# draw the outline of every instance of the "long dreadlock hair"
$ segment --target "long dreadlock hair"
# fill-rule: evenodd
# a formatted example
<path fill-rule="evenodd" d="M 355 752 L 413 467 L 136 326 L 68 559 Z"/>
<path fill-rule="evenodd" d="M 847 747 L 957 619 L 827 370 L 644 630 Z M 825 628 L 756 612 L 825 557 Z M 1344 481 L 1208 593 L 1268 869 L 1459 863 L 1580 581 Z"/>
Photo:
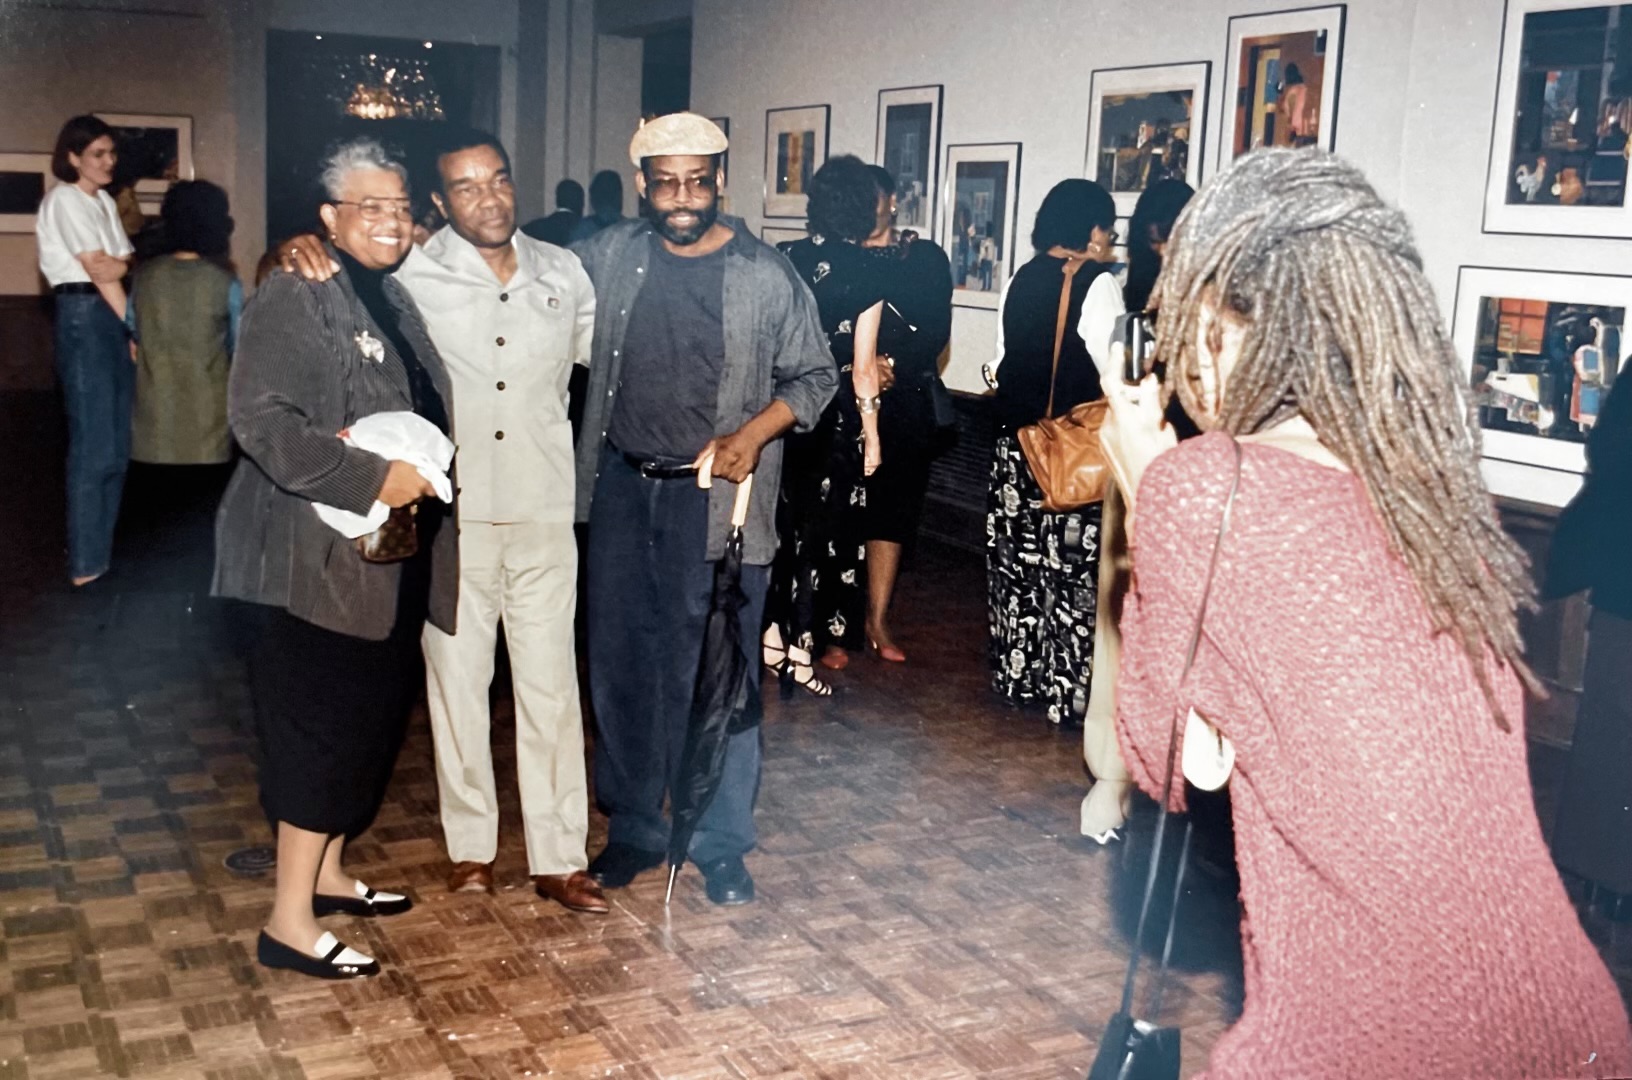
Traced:
<path fill-rule="evenodd" d="M 1479 472 L 1479 440 L 1458 362 L 1403 213 L 1384 204 L 1357 168 L 1323 149 L 1261 149 L 1246 155 L 1204 187 L 1176 222 L 1153 300 L 1162 310 L 1157 358 L 1167 364 L 1167 387 L 1204 426 L 1240 435 L 1262 431 L 1296 415 L 1306 418 L 1323 444 L 1361 479 L 1391 543 L 1414 577 L 1436 631 L 1453 633 L 1467 654 L 1500 728 L 1510 730 L 1489 678 L 1487 660 L 1493 655 L 1516 671 L 1534 693 L 1541 689 L 1523 659 L 1516 611 L 1536 606 L 1526 557 L 1501 528 Z M 1221 402 L 1203 401 L 1198 338 L 1208 306 L 1249 325 Z M 1220 318 L 1208 323 L 1208 349 L 1216 353 L 1222 342 Z"/>

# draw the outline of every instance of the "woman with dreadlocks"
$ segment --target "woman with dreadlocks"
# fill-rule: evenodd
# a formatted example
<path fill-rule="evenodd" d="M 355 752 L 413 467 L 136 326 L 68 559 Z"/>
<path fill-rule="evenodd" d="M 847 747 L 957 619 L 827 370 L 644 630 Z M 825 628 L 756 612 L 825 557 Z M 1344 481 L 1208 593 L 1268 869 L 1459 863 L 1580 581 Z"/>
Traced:
<path fill-rule="evenodd" d="M 1403 215 L 1383 204 L 1359 172 L 1325 150 L 1254 151 L 1206 186 L 1177 221 L 1154 300 L 1162 308 L 1157 351 L 1168 385 L 1208 434 L 1175 447 L 1153 378 L 1136 389 L 1108 386 L 1113 412 L 1103 437 L 1128 503 L 1135 583 L 1124 612 L 1118 738 L 1131 772 L 1146 792 L 1161 792 L 1174 710 L 1196 710 L 1197 750 L 1234 746 L 1232 802 L 1241 885 L 1246 991 L 1241 1020 L 1214 1045 L 1208 1078 L 1597 1077 L 1632 1075 L 1632 1032 L 1614 984 L 1580 927 L 1550 859 L 1533 810 L 1523 733 L 1523 684 L 1536 685 L 1522 658 L 1516 611 L 1532 603 L 1525 560 L 1501 528 L 1479 475 L 1479 453 L 1459 366 Z M 1188 677 L 1181 679 L 1187 645 L 1210 577 L 1201 643 Z M 1215 571 L 1209 567 L 1229 492 L 1238 483 Z"/>

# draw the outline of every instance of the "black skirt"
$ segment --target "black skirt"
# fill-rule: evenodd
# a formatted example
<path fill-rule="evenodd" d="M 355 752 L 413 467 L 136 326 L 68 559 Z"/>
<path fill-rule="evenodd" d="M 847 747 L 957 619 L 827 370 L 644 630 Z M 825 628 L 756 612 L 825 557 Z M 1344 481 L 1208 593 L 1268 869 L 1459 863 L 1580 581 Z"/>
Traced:
<path fill-rule="evenodd" d="M 882 465 L 865 481 L 867 495 L 864 522 L 866 538 L 910 546 L 916 536 L 929 483 L 932 461 L 946 441 L 935 425 L 933 405 L 926 387 L 899 384 L 883 396 L 879 424 Z"/>
<path fill-rule="evenodd" d="M 424 686 L 420 639 L 425 617 L 426 581 L 422 556 L 405 563 L 397 623 L 388 639 L 372 641 L 324 629 L 272 606 L 244 605 L 250 622 L 249 676 L 261 754 L 260 777 L 261 804 L 274 828 L 279 821 L 314 832 L 355 837 L 368 828 L 381 805 L 405 734 L 408 717 Z"/>

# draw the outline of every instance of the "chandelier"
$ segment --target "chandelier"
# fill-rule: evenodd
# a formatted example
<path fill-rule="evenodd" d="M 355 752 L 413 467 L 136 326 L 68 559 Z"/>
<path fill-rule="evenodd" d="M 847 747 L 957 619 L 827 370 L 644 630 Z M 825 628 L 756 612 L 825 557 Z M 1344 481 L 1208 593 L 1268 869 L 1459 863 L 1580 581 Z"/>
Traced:
<path fill-rule="evenodd" d="M 340 61 L 339 92 L 334 95 L 346 114 L 368 120 L 398 119 L 443 120 L 444 116 L 440 94 L 424 60 L 391 57 L 369 52 Z"/>

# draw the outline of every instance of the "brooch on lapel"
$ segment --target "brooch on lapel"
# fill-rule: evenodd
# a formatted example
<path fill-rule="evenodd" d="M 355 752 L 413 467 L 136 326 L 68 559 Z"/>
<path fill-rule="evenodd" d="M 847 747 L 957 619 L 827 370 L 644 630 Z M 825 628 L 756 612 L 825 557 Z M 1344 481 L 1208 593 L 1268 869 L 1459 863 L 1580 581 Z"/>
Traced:
<path fill-rule="evenodd" d="M 383 343 L 365 330 L 357 333 L 354 339 L 359 350 L 365 358 L 375 363 L 382 363 L 385 356 Z"/>

